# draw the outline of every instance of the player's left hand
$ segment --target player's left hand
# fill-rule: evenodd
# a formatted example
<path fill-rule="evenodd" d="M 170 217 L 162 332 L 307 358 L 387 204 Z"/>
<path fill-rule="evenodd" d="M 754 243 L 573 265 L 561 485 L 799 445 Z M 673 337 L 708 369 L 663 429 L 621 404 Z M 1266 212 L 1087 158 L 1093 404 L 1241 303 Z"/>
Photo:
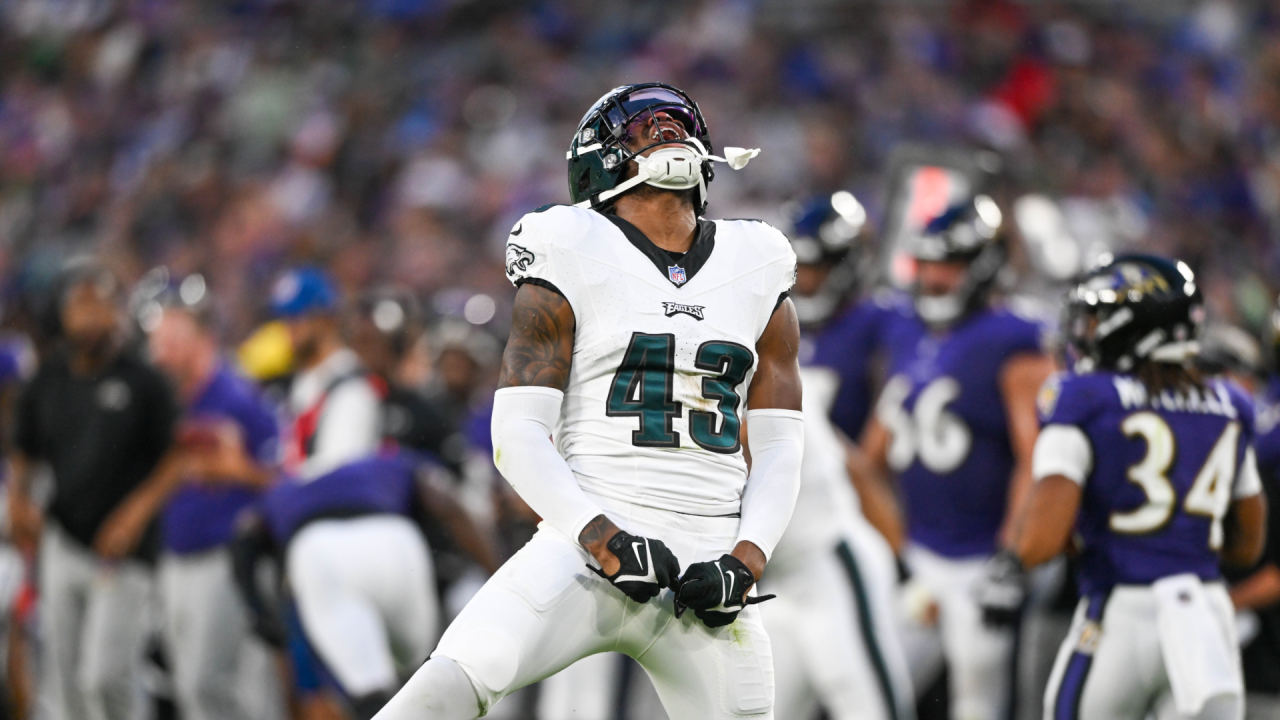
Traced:
<path fill-rule="evenodd" d="M 691 564 L 677 583 L 675 605 L 676 616 L 680 617 L 687 608 L 692 608 L 697 616 L 707 627 L 715 628 L 730 624 L 747 605 L 759 603 L 776 596 L 747 597 L 747 593 L 756 581 L 754 575 L 742 561 L 729 553 L 714 561 Z"/>
<path fill-rule="evenodd" d="M 983 620 L 986 625 L 994 627 L 1010 627 L 1018 621 L 1027 595 L 1027 574 L 1022 562 L 1014 553 L 1008 550 L 1001 550 L 985 564 L 983 577 L 974 589 L 976 600 L 982 611 Z"/>

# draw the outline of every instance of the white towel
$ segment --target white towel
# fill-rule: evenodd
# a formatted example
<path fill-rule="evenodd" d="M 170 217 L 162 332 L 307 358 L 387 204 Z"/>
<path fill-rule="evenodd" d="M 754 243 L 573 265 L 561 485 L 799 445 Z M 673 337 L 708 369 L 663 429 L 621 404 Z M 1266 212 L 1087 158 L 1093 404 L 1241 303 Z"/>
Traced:
<path fill-rule="evenodd" d="M 1193 716 L 1199 713 L 1209 699 L 1224 694 L 1243 694 L 1243 682 L 1238 670 L 1237 648 L 1233 644 L 1231 634 L 1216 616 L 1205 589 L 1198 577 L 1191 573 L 1163 578 L 1151 585 L 1157 606 L 1157 621 L 1162 654 L 1177 710 L 1182 715 Z"/>

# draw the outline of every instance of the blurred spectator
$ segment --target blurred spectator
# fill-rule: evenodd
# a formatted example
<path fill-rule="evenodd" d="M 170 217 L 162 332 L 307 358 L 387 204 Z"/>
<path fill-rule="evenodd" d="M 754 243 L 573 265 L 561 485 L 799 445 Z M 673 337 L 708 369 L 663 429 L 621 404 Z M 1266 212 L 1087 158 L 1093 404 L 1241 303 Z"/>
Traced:
<path fill-rule="evenodd" d="M 15 539 L 29 547 L 39 541 L 42 658 L 42 703 L 50 718 L 93 718 L 127 720 L 138 716 L 142 699 L 141 667 L 150 620 L 151 579 L 156 547 L 153 517 L 174 484 L 178 470 L 168 450 L 177 413 L 174 400 L 160 372 L 123 350 L 120 280 L 99 264 L 81 263 L 67 268 L 58 297 L 65 349 L 44 361 L 19 402 L 9 501 Z M 29 492 L 39 462 L 50 465 L 55 486 L 47 522 Z"/>
<path fill-rule="evenodd" d="M 212 301 L 202 275 L 190 275 L 178 282 L 163 284 L 141 307 L 142 328 L 148 331 L 151 360 L 172 380 L 185 411 L 175 441 L 184 461 L 184 485 L 176 489 L 162 512 L 162 551 L 159 574 L 164 623 L 178 709 L 188 720 L 237 720 L 251 718 L 245 699 L 254 707 L 270 702 L 265 697 L 273 692 L 278 705 L 279 687 L 270 682 L 274 673 L 264 647 L 251 642 L 249 616 L 234 586 L 231 559 L 228 549 L 237 515 L 272 482 L 279 453 L 278 431 L 273 414 L 266 407 L 255 386 L 238 376 L 221 357 Z M 242 672 L 242 659 L 258 662 L 253 674 Z"/>
<path fill-rule="evenodd" d="M 288 408 L 292 415 L 292 432 L 287 436 L 284 454 L 285 471 L 306 478 L 315 478 L 348 463 L 372 455 L 381 443 L 380 417 L 381 398 L 355 353 L 342 341 L 337 292 L 327 274 L 313 267 L 287 271 L 275 284 L 272 294 L 273 310 L 288 326 L 297 371 L 289 391 Z"/>
<path fill-rule="evenodd" d="M 465 440 L 451 420 L 424 398 L 420 392 L 402 379 L 406 375 L 417 375 L 416 369 L 406 369 L 405 365 L 413 360 L 412 354 L 422 334 L 422 313 L 416 298 L 405 289 L 390 286 L 375 289 L 362 294 L 349 318 L 347 335 L 353 348 L 373 377 L 385 386 L 381 418 L 382 433 L 402 449 L 429 453 L 446 464 L 455 475 L 460 475 L 465 453 Z"/>

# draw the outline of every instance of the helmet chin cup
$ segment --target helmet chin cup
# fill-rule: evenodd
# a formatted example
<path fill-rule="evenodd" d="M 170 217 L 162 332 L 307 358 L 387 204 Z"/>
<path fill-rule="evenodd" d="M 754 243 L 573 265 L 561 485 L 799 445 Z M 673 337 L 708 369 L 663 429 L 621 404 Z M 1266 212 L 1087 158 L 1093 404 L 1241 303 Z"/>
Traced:
<path fill-rule="evenodd" d="M 914 301 L 916 311 L 924 322 L 931 326 L 946 326 L 959 319 L 965 308 L 963 300 L 957 292 L 948 295 L 936 296 L 917 296 Z"/>
<path fill-rule="evenodd" d="M 636 161 L 640 168 L 640 172 L 646 176 L 645 183 L 659 188 L 671 190 L 683 190 L 698 186 L 702 180 L 702 165 L 706 155 L 696 154 L 692 147 L 664 147 L 656 150 L 646 157 L 637 157 Z"/>

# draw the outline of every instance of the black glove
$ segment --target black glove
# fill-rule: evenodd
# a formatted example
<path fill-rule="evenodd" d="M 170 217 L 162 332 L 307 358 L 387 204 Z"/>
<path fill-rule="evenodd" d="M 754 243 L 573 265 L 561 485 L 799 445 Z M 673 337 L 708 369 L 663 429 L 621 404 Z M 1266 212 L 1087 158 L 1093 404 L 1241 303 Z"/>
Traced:
<path fill-rule="evenodd" d="M 1001 550 L 985 564 L 983 577 L 974 590 L 977 602 L 982 610 L 983 620 L 986 625 L 994 627 L 1011 627 L 1018 621 L 1027 595 L 1027 574 L 1021 560 L 1010 550 Z"/>
<path fill-rule="evenodd" d="M 746 606 L 772 599 L 774 595 L 748 597 L 747 592 L 755 582 L 755 577 L 742 561 L 732 555 L 726 554 L 716 561 L 696 563 L 688 567 L 676 586 L 675 612 L 677 617 L 681 616 L 686 608 L 693 608 L 696 615 L 707 627 L 716 628 L 732 623 Z"/>
<path fill-rule="evenodd" d="M 620 562 L 620 569 L 612 575 L 606 575 L 601 569 L 588 565 L 589 569 L 607 580 L 631 599 L 639 603 L 644 603 L 658 594 L 663 587 L 674 588 L 679 574 L 679 563 L 673 553 L 659 540 L 646 538 L 619 531 L 608 540 L 606 547 Z"/>

